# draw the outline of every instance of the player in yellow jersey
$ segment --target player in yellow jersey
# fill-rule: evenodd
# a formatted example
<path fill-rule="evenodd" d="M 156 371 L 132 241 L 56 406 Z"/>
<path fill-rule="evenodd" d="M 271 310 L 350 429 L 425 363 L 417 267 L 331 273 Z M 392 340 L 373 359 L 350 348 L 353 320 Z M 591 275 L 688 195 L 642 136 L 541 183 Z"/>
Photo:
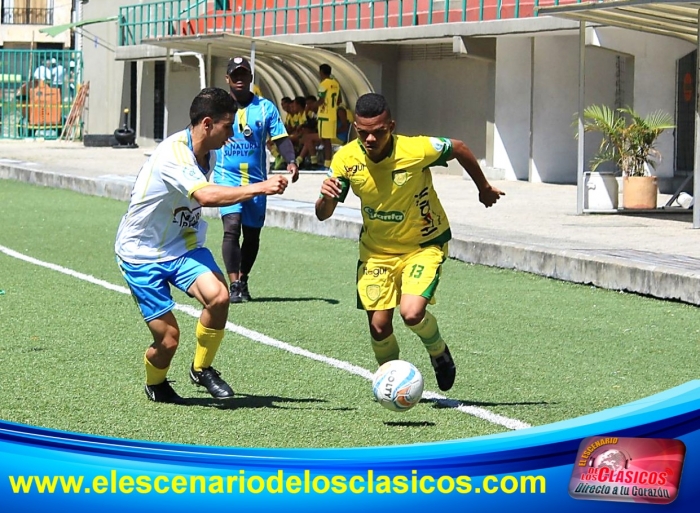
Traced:
<path fill-rule="evenodd" d="M 340 149 L 332 160 L 330 176 L 324 180 L 315 208 L 317 218 L 322 221 L 331 217 L 339 201 L 344 201 L 350 187 L 360 199 L 363 221 L 360 241 L 357 280 L 358 307 L 367 311 L 372 348 L 379 364 L 399 358 L 399 347 L 393 331 L 393 311 L 398 305 L 403 322 L 420 338 L 430 356 L 439 388 L 445 392 L 453 386 L 456 370 L 453 358 L 439 331 L 436 319 L 427 309 L 427 304 L 432 304 L 451 234 L 449 223 L 432 183 L 431 165 L 443 165 L 455 158 L 468 173 L 479 190 L 479 200 L 487 207 L 493 206 L 504 193 L 489 184 L 473 154 L 462 141 L 435 137 L 393 135 L 395 124 L 383 95 L 371 93 L 359 97 L 355 110 L 355 126 L 358 138 Z"/>
<path fill-rule="evenodd" d="M 332 70 L 331 66 L 327 64 L 322 64 L 319 68 L 320 83 L 318 94 L 319 101 L 318 106 L 318 130 L 319 136 L 322 140 L 324 148 L 324 164 L 327 169 L 330 165 L 333 154 L 332 149 L 332 140 L 336 138 L 337 132 L 337 111 L 340 98 L 340 86 L 337 80 L 331 76 Z"/>

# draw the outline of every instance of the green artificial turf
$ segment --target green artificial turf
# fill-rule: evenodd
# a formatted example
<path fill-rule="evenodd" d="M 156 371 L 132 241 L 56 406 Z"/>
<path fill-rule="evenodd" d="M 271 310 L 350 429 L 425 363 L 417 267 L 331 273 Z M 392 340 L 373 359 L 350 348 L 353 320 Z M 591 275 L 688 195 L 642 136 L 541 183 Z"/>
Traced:
<path fill-rule="evenodd" d="M 340 369 L 228 332 L 214 364 L 238 394 L 231 402 L 217 402 L 188 382 L 187 373 L 193 355 L 195 318 L 176 311 L 183 336 L 169 375 L 175 389 L 191 401 L 187 406 L 153 404 L 143 394 L 143 354 L 151 338 L 130 296 L 0 253 L 0 365 L 0 418 L 8 421 L 109 436 L 192 444 L 264 447 L 339 447 L 402 444 L 460 438 L 503 432 L 507 428 L 426 400 L 407 413 L 394 413 L 380 407 L 373 399 L 369 380 Z M 555 422 L 630 402 L 696 378 L 693 362 L 699 358 L 700 318 L 696 307 L 546 279 L 528 274 L 447 261 L 438 291 L 438 304 L 431 308 L 458 364 L 458 380 L 446 397 L 533 425 Z M 259 257 L 249 282 L 255 302 L 230 306 L 229 321 L 285 343 L 373 371 L 377 368 L 370 347 L 365 314 L 355 308 L 356 242 L 265 228 Z M 38 260 L 55 264 L 125 288 L 113 255 L 114 236 L 126 203 L 3 180 L 0 184 L 1 245 Z M 397 314 L 395 325 L 403 357 L 423 371 L 427 390 L 438 391 L 428 358 L 418 339 L 404 327 Z M 210 218 L 209 246 L 220 263 L 220 221 Z M 180 304 L 198 305 L 178 290 L 174 296 Z"/>

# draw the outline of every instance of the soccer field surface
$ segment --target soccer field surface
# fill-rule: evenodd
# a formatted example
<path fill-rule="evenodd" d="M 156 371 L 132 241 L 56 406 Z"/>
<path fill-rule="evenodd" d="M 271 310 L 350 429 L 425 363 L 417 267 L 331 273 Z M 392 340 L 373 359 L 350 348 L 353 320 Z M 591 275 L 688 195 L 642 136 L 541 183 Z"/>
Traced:
<path fill-rule="evenodd" d="M 550 280 L 532 275 L 447 261 L 433 311 L 457 364 L 457 382 L 451 391 L 439 394 L 428 358 L 419 340 L 394 317 L 402 358 L 413 362 L 425 376 L 425 398 L 411 411 L 396 414 L 380 407 L 373 398 L 369 379 L 377 366 L 370 347 L 365 314 L 355 308 L 356 242 L 265 228 L 260 255 L 250 280 L 254 302 L 231 306 L 226 336 L 214 365 L 234 388 L 236 399 L 218 402 L 188 382 L 187 372 L 192 359 L 198 303 L 175 290 L 182 340 L 169 374 L 175 389 L 189 400 L 185 407 L 150 403 L 143 392 L 143 354 L 151 339 L 115 263 L 112 243 L 126 203 L 8 181 L 0 185 L 0 212 L 5 220 L 0 235 L 0 366 L 0 418 L 8 421 L 107 436 L 191 444 L 257 447 L 346 447 L 402 444 L 472 437 L 564 420 L 636 400 L 696 378 L 700 316 L 696 307 Z M 221 222 L 209 218 L 208 246 L 220 263 Z"/>

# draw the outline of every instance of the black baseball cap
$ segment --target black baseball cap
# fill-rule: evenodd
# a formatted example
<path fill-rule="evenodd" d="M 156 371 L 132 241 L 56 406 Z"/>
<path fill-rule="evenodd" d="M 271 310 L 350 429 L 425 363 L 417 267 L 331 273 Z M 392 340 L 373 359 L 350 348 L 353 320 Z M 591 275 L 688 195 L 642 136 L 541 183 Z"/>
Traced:
<path fill-rule="evenodd" d="M 227 66 L 227 75 L 231 75 L 235 70 L 242 67 L 252 73 L 252 69 L 250 63 L 246 58 L 242 57 L 235 57 L 230 59 Z"/>

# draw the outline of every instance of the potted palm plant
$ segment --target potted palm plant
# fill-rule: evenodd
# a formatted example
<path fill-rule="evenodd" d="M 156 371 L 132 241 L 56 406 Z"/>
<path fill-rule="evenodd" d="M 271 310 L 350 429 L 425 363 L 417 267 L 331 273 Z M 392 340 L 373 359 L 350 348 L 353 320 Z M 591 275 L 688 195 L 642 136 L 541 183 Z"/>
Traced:
<path fill-rule="evenodd" d="M 612 161 L 616 164 L 623 177 L 623 209 L 647 209 L 656 208 L 658 189 L 657 177 L 651 174 L 661 156 L 660 152 L 654 146 L 660 134 L 665 130 L 674 128 L 673 119 L 669 114 L 659 110 L 642 117 L 629 107 L 612 109 L 604 105 L 592 105 L 583 110 L 584 121 L 583 126 L 585 132 L 601 132 L 603 137 L 598 152 L 589 163 L 593 172 L 604 162 Z"/>

